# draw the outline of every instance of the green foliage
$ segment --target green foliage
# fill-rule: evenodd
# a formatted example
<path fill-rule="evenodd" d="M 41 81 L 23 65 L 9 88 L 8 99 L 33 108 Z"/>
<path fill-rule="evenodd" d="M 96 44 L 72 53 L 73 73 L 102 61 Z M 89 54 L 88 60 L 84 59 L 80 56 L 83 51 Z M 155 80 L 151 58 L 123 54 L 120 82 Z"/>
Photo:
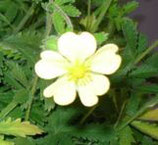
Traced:
<path fill-rule="evenodd" d="M 34 125 L 32 125 L 28 122 L 22 122 L 20 121 L 22 120 L 18 119 L 14 121 L 10 120 L 12 119 L 10 118 L 5 121 L 1 121 L 0 124 L 0 132 L 1 134 L 10 135 L 18 136 L 23 137 L 27 137 L 25 136 L 30 135 L 41 134 L 43 131 Z"/>
<path fill-rule="evenodd" d="M 123 129 L 119 134 L 120 138 L 119 143 L 121 145 L 130 145 L 135 142 L 133 135 L 132 136 L 133 133 L 130 127 L 127 127 Z"/>
<path fill-rule="evenodd" d="M 133 0 L 127 3 L 123 4 L 116 0 L 62 0 L 35 0 L 31 1 L 27 0 L 1 0 L 0 3 L 0 111 L 0 145 L 139 145 L 158 145 L 158 131 L 157 122 L 153 123 L 149 121 L 157 121 L 158 88 L 157 84 L 158 80 L 157 76 L 158 72 L 158 53 L 151 51 L 158 45 L 157 41 L 149 47 L 147 37 L 137 30 L 137 23 L 127 16 L 139 6 L 138 2 Z M 107 94 L 99 99 L 101 101 L 93 108 L 86 108 L 78 103 L 79 99 L 71 105 L 64 107 L 60 107 L 55 104 L 53 98 L 44 98 L 43 91 L 48 85 L 52 84 L 56 80 L 41 80 L 35 75 L 34 68 L 35 63 L 39 60 L 41 51 L 46 50 L 58 51 L 58 37 L 68 31 L 73 31 L 77 33 L 84 31 L 90 31 L 95 37 L 99 48 L 108 43 L 116 43 L 120 48 L 118 53 L 122 56 L 122 64 L 118 72 L 109 77 L 111 84 L 111 88 Z"/>
<path fill-rule="evenodd" d="M 131 123 L 132 125 L 133 126 L 142 132 L 152 137 L 153 138 L 158 139 L 158 126 L 155 124 L 149 123 L 147 122 L 135 121 Z"/>

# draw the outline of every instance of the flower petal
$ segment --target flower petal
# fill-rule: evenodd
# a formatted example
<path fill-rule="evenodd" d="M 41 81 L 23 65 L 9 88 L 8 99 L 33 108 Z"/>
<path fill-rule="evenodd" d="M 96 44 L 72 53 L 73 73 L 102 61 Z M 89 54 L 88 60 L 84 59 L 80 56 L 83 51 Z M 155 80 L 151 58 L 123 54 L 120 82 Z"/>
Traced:
<path fill-rule="evenodd" d="M 45 50 L 47 51 L 43 51 L 40 55 L 42 59 L 56 60 L 58 60 L 63 61 L 61 60 L 66 61 L 66 60 L 62 55 L 57 52 L 49 50 Z"/>
<path fill-rule="evenodd" d="M 58 39 L 58 46 L 59 52 L 70 60 L 73 61 L 77 59 L 84 60 L 88 57 L 92 55 L 95 52 L 97 45 L 96 41 L 93 35 L 87 32 L 84 32 L 79 35 L 74 34 L 76 33 L 70 32 L 68 32 L 64 34 Z"/>
<path fill-rule="evenodd" d="M 68 81 L 67 77 L 63 77 L 61 78 L 60 78 L 54 83 L 47 87 L 44 91 L 44 96 L 48 98 L 54 96 L 54 99 L 55 103 L 59 104 L 60 105 L 67 105 L 72 103 L 72 101 L 73 103 L 76 97 L 76 88 L 74 82 L 72 82 Z"/>
<path fill-rule="evenodd" d="M 68 63 L 66 59 L 64 59 L 61 55 L 56 52 L 50 51 L 45 51 L 41 53 L 41 57 L 42 59 L 35 64 L 35 71 L 38 76 L 44 79 L 51 79 L 62 75 L 67 72 L 65 68 L 65 67 L 67 64 Z"/>
<path fill-rule="evenodd" d="M 102 74 L 106 74 L 108 75 L 113 73 L 120 67 L 121 61 L 121 56 L 115 53 L 118 51 L 118 47 L 114 44 L 108 44 L 106 45 L 105 45 L 97 51 L 95 55 L 91 57 L 88 61 L 90 61 L 91 65 L 91 70 L 95 72 L 101 73 Z"/>
<path fill-rule="evenodd" d="M 90 89 L 93 89 L 88 86 L 86 86 L 82 87 L 84 86 L 79 86 L 78 89 L 79 96 L 81 101 L 83 105 L 87 107 L 91 107 L 97 104 L 98 102 L 98 98 L 92 90 Z"/>
<path fill-rule="evenodd" d="M 80 96 L 81 101 L 85 106 L 90 107 L 98 103 L 98 99 L 97 95 L 102 95 L 106 93 L 109 89 L 110 87 L 110 83 L 108 78 L 102 75 L 95 74 L 91 74 L 91 81 L 85 85 L 82 85 L 78 86 L 79 98 Z"/>
<path fill-rule="evenodd" d="M 93 92 L 97 95 L 102 95 L 106 93 L 108 91 L 110 87 L 110 83 L 109 79 L 105 76 L 96 74 L 92 74 L 91 77 L 91 81 L 88 85 L 92 88 Z"/>

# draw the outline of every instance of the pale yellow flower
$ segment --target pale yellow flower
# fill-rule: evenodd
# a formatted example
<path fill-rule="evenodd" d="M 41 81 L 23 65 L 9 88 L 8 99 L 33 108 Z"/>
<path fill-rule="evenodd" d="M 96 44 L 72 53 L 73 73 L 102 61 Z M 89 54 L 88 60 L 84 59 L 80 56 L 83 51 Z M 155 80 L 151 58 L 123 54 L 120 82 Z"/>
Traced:
<path fill-rule="evenodd" d="M 41 53 L 41 60 L 38 61 L 35 66 L 35 71 L 39 77 L 49 80 L 58 77 L 58 79 L 44 90 L 44 96 L 48 98 L 53 96 L 55 102 L 60 105 L 67 105 L 72 103 L 76 99 L 77 93 L 81 101 L 85 106 L 90 107 L 98 103 L 98 96 L 106 94 L 110 87 L 110 83 L 108 78 L 103 74 L 108 75 L 113 74 L 119 67 L 121 63 L 121 59 L 120 55 L 116 54 L 119 48 L 114 44 L 109 44 L 105 45 L 96 52 L 97 45 L 96 41 L 93 35 L 87 32 L 84 32 L 79 35 L 72 32 L 67 32 L 61 36 L 58 40 L 58 52 L 47 50 Z"/>

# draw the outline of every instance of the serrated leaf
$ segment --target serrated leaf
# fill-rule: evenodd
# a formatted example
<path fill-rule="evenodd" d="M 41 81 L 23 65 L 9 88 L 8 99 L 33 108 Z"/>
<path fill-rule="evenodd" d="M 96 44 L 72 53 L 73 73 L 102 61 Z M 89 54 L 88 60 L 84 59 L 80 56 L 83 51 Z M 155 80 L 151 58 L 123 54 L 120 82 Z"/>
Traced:
<path fill-rule="evenodd" d="M 21 67 L 16 63 L 13 62 L 13 61 L 9 61 L 5 63 L 7 63 L 7 65 L 12 73 L 10 74 L 12 74 L 11 77 L 12 77 L 22 84 L 24 87 L 28 87 L 28 83 L 27 78 L 22 68 L 23 67 Z"/>
<path fill-rule="evenodd" d="M 34 141 L 33 143 L 33 140 L 29 138 L 25 138 L 20 137 L 16 138 L 15 137 L 14 141 L 16 145 L 36 145 Z"/>
<path fill-rule="evenodd" d="M 61 34 L 65 32 L 65 20 L 64 19 L 59 12 L 55 12 L 52 17 L 54 27 L 57 32 L 57 33 Z"/>
<path fill-rule="evenodd" d="M 31 124 L 29 123 L 31 122 L 26 121 L 22 122 L 21 119 L 17 119 L 13 121 L 12 122 L 11 118 L 8 119 L 0 122 L 0 132 L 1 134 L 10 135 L 16 136 L 25 137 L 29 135 L 34 135 L 43 133 L 43 131 L 36 126 Z"/>
<path fill-rule="evenodd" d="M 154 121 L 158 121 L 158 108 L 154 109 L 151 109 L 149 110 L 145 113 L 138 118 L 142 120 Z"/>
<path fill-rule="evenodd" d="M 132 12 L 136 9 L 138 8 L 139 4 L 138 2 L 134 1 L 130 2 L 129 2 L 125 5 L 124 5 L 122 9 L 123 9 L 123 13 L 124 15 L 128 14 Z"/>
<path fill-rule="evenodd" d="M 142 34 L 140 34 L 138 40 L 138 44 L 137 53 L 139 54 L 146 50 L 148 45 L 148 40 L 146 36 Z"/>
<path fill-rule="evenodd" d="M 139 92 L 152 93 L 158 93 L 158 85 L 156 84 L 146 84 L 141 86 L 140 86 L 137 88 L 136 88 Z"/>
<path fill-rule="evenodd" d="M 55 1 L 58 5 L 62 5 L 68 3 L 74 3 L 76 1 L 74 0 L 55 0 Z"/>
<path fill-rule="evenodd" d="M 158 71 L 158 68 L 145 64 L 142 65 L 138 67 L 137 68 L 137 69 L 131 72 L 130 75 L 132 77 L 147 78 L 157 75 Z"/>
<path fill-rule="evenodd" d="M 130 127 L 128 126 L 121 131 L 119 133 L 120 140 L 119 141 L 119 145 L 130 145 L 135 142 L 135 140 L 133 136 L 133 133 Z"/>
<path fill-rule="evenodd" d="M 77 8 L 72 5 L 66 5 L 61 7 L 65 12 L 68 16 L 73 17 L 79 17 L 81 13 Z"/>
<path fill-rule="evenodd" d="M 51 36 L 45 40 L 44 41 L 44 49 L 47 49 L 55 51 L 58 49 L 57 44 L 57 37 L 55 36 Z"/>
<path fill-rule="evenodd" d="M 136 26 L 132 20 L 126 18 L 126 19 L 123 20 L 122 27 L 123 33 L 127 43 L 127 47 L 128 46 L 125 51 L 128 51 L 129 55 L 131 58 L 131 59 L 135 59 L 136 52 L 137 42 L 137 37 L 138 33 L 136 29 Z"/>
<path fill-rule="evenodd" d="M 105 42 L 108 38 L 109 34 L 107 33 L 101 32 L 99 33 L 95 33 L 94 35 L 99 45 L 100 45 Z"/>
<path fill-rule="evenodd" d="M 130 98 L 129 101 L 128 106 L 127 104 L 127 109 L 126 113 L 131 116 L 133 116 L 138 110 L 141 99 L 140 95 L 137 93 L 133 93 Z"/>
<path fill-rule="evenodd" d="M 157 140 L 158 140 L 158 126 L 155 124 L 147 122 L 137 121 L 133 121 L 131 124 L 132 126 L 144 133 Z"/>
<path fill-rule="evenodd" d="M 45 103 L 45 107 L 44 105 L 46 111 L 50 112 L 53 108 L 54 110 L 55 104 L 55 103 L 53 99 L 51 98 L 46 98 L 44 99 Z"/>

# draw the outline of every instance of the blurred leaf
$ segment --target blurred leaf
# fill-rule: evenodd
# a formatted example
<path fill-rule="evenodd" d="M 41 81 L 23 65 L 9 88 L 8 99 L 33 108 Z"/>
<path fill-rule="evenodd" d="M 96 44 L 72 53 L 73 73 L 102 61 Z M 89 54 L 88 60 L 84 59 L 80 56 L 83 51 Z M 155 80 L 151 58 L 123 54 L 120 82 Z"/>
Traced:
<path fill-rule="evenodd" d="M 10 120 L 12 119 L 10 118 L 5 121 L 1 121 L 0 124 L 0 132 L 1 134 L 10 135 L 18 136 L 22 137 L 26 137 L 28 135 L 32 135 L 41 134 L 43 131 L 36 126 L 31 124 L 27 121 L 23 122 L 21 122 L 21 119 L 17 119 L 14 121 Z"/>
<path fill-rule="evenodd" d="M 133 133 L 130 127 L 128 126 L 121 131 L 119 133 L 120 140 L 119 141 L 119 145 L 130 145 L 135 142 L 133 135 Z"/>
<path fill-rule="evenodd" d="M 151 109 L 149 110 L 145 113 L 138 118 L 142 120 L 154 121 L 158 121 L 158 108 L 154 109 Z"/>
<path fill-rule="evenodd" d="M 60 7 L 66 12 L 68 16 L 73 17 L 79 17 L 81 13 L 77 8 L 72 5 L 67 5 Z"/>
<path fill-rule="evenodd" d="M 157 140 L 158 140 L 158 126 L 155 124 L 154 124 L 147 122 L 137 121 L 133 121 L 131 124 L 132 126 L 144 133 Z"/>
<path fill-rule="evenodd" d="M 65 21 L 61 14 L 59 12 L 55 12 L 52 17 L 55 30 L 60 34 L 64 33 L 65 31 Z"/>

